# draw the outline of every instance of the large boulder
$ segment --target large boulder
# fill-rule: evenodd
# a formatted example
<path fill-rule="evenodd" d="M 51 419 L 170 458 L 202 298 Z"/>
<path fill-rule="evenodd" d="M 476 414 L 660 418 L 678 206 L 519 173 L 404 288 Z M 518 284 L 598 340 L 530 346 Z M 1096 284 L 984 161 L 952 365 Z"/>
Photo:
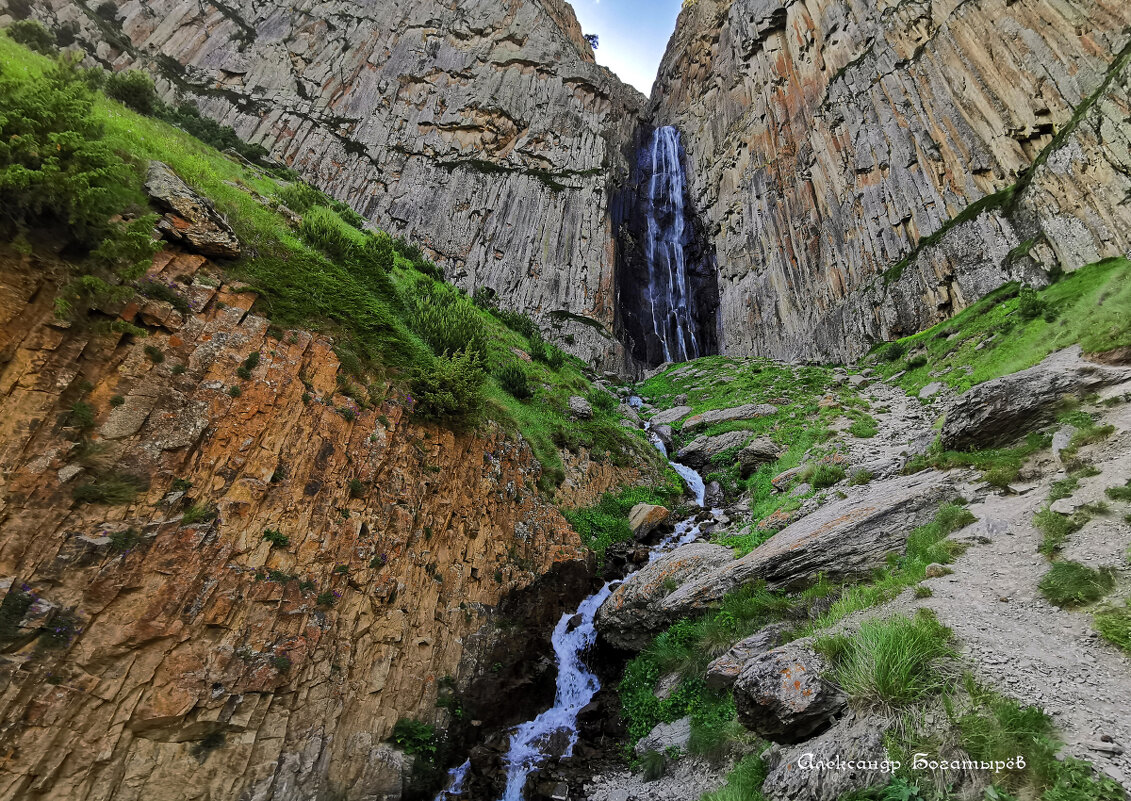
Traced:
<path fill-rule="evenodd" d="M 206 256 L 236 258 L 241 254 L 240 244 L 232 228 L 209 200 L 196 193 L 164 163 L 157 161 L 150 161 L 145 186 L 147 193 L 157 206 L 165 213 L 157 226 L 165 239 L 179 243 L 189 249 Z"/>
<path fill-rule="evenodd" d="M 625 650 L 638 651 L 646 647 L 664 624 L 659 608 L 660 601 L 681 583 L 704 576 L 733 560 L 733 553 L 730 548 L 706 543 L 694 543 L 679 548 L 648 564 L 615 590 L 598 611 L 596 623 L 601 636 L 612 646 Z"/>
<path fill-rule="evenodd" d="M 1131 368 L 1102 365 L 1083 360 L 1079 345 L 1052 354 L 1035 367 L 975 386 L 960 396 L 949 406 L 940 435 L 942 447 L 957 450 L 989 447 L 1006 444 L 1052 419 L 1066 397 L 1079 397 L 1101 388 L 1131 381 Z"/>
<path fill-rule="evenodd" d="M 748 477 L 764 464 L 771 463 L 777 460 L 782 450 L 778 445 L 768 438 L 763 437 L 754 440 L 743 447 L 738 454 L 738 460 L 742 477 Z"/>
<path fill-rule="evenodd" d="M 664 523 L 670 518 L 671 512 L 665 506 L 642 503 L 634 506 L 631 510 L 629 516 L 629 525 L 635 539 L 640 540 L 646 538 L 651 532 Z"/>
<path fill-rule="evenodd" d="M 750 432 L 739 430 L 712 436 L 702 436 L 698 437 L 679 451 L 676 458 L 679 463 L 698 469 L 707 465 L 712 458 L 729 449 L 741 447 L 750 436 Z"/>
<path fill-rule="evenodd" d="M 821 677 L 827 666 L 821 658 L 801 642 L 794 642 L 761 654 L 746 664 L 734 683 L 733 692 L 739 720 L 744 726 L 765 738 L 780 743 L 794 743 L 801 742 L 828 728 L 837 714 L 844 710 L 847 701 L 837 688 Z"/>
<path fill-rule="evenodd" d="M 854 792 L 884 785 L 891 779 L 890 769 L 886 772 L 879 766 L 886 756 L 882 738 L 890 725 L 882 719 L 856 716 L 849 712 L 826 731 L 802 744 L 791 747 L 772 746 L 765 754 L 768 775 L 762 791 L 771 801 L 791 801 L 796 798 L 811 801 L 836 801 Z M 838 759 L 843 763 L 874 763 L 877 767 L 864 766 L 850 769 L 834 767 Z"/>
<path fill-rule="evenodd" d="M 670 425 L 677 422 L 690 414 L 694 410 L 689 406 L 681 405 L 657 413 L 649 420 L 653 426 Z"/>
<path fill-rule="evenodd" d="M 734 588 L 762 579 L 771 587 L 795 589 L 809 585 L 821 572 L 833 582 L 867 575 L 885 564 L 888 555 L 904 550 L 908 533 L 931 519 L 942 502 L 955 498 L 958 493 L 946 475 L 933 471 L 924 472 L 871 483 L 865 491 L 825 505 L 789 525 L 740 560 L 726 559 L 711 569 L 698 569 L 670 593 L 648 595 L 644 588 L 653 580 L 642 572 L 629 577 L 617 592 L 626 597 L 649 597 L 650 608 L 633 619 L 635 638 L 645 642 L 676 619 L 705 612 Z M 675 550 L 670 556 L 679 555 L 683 548 Z"/>
<path fill-rule="evenodd" d="M 583 420 L 591 419 L 593 416 L 593 408 L 586 398 L 579 396 L 571 396 L 568 400 L 568 406 L 571 416 L 576 419 Z"/>
<path fill-rule="evenodd" d="M 722 690 L 732 686 L 746 665 L 756 657 L 782 645 L 791 627 L 784 624 L 770 624 L 751 636 L 732 646 L 727 652 L 710 663 L 707 669 L 706 682 L 708 687 L 715 690 Z"/>
<path fill-rule="evenodd" d="M 736 407 L 708 411 L 693 416 L 684 421 L 682 429 L 685 433 L 692 433 L 696 431 L 719 423 L 754 419 L 774 414 L 778 411 L 777 407 L 769 404 L 762 404 L 752 403 Z"/>

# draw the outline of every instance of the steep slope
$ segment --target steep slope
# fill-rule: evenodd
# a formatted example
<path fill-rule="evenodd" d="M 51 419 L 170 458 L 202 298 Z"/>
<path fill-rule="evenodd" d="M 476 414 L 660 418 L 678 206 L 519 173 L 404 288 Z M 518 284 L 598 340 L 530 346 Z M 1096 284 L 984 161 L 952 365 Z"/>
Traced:
<path fill-rule="evenodd" d="M 262 144 L 303 177 L 392 233 L 411 236 L 444 266 L 448 278 L 469 289 L 487 285 L 506 297 L 509 307 L 531 314 L 573 353 L 610 368 L 620 364 L 619 348 L 613 337 L 613 242 L 608 211 L 609 187 L 627 168 L 621 145 L 629 140 L 643 97 L 596 64 L 569 5 L 561 0 L 495 0 L 395 3 L 372 0 L 284 3 L 231 2 L 86 2 L 82 0 L 48 0 L 31 12 L 55 28 L 76 23 L 79 37 L 100 62 L 117 70 L 133 65 L 153 72 L 166 96 L 195 100 L 204 114 L 234 128 L 244 139 Z"/>
<path fill-rule="evenodd" d="M 1109 0 L 930 0 L 910 3 L 761 0 L 700 0 L 685 6 L 661 67 L 651 104 L 655 125 L 673 124 L 683 132 L 692 198 L 718 254 L 721 329 L 727 353 L 844 359 L 858 356 L 876 341 L 897 338 L 931 326 L 1012 278 L 1041 283 L 1048 272 L 1065 271 L 1131 250 L 1126 112 L 1129 103 L 1131 6 Z"/>

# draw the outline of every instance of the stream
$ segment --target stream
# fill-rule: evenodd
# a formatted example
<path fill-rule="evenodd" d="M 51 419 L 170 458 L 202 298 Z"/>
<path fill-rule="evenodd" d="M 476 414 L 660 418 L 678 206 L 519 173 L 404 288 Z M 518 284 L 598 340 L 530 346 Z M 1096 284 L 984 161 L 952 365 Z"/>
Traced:
<path fill-rule="evenodd" d="M 612 592 L 613 585 L 625 581 L 626 577 L 605 583 L 597 592 L 584 599 L 575 612 L 562 614 L 551 637 L 557 664 L 556 693 L 554 706 L 515 728 L 506 757 L 507 779 L 504 793 L 500 801 L 524 801 L 523 789 L 530 774 L 551 756 L 570 757 L 578 738 L 577 716 L 600 689 L 600 682 L 584 663 L 583 656 L 596 641 L 597 632 L 594 620 L 598 610 Z M 700 524 L 693 517 L 676 523 L 673 532 L 649 550 L 649 563 L 670 550 L 695 540 L 700 535 Z M 682 477 L 700 509 L 704 506 L 705 486 L 703 479 L 695 470 L 670 460 L 664 444 L 655 433 L 648 431 L 649 438 L 676 472 Z M 449 771 L 449 783 L 434 801 L 448 801 L 461 794 L 469 767 L 469 761 Z M 640 399 L 633 397 L 629 404 L 638 405 Z"/>

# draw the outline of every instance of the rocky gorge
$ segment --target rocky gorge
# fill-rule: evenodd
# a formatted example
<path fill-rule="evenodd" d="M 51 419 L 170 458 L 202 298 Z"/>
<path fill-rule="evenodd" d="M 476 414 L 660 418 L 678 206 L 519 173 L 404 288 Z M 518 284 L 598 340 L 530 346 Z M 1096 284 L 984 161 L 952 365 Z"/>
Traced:
<path fill-rule="evenodd" d="M 562 0 L 260 3 L 0 0 L 0 528 L 0 799 L 619 801 L 916 798 L 1120 801 L 1131 787 L 1129 655 L 1131 247 L 1128 242 L 1131 16 L 1123 4 L 1099 0 L 916 2 L 686 1 L 649 99 L 596 64 L 590 42 Z M 877 761 L 855 771 L 801 769 L 808 756 Z M 914 768 L 917 751 L 957 768 Z"/>

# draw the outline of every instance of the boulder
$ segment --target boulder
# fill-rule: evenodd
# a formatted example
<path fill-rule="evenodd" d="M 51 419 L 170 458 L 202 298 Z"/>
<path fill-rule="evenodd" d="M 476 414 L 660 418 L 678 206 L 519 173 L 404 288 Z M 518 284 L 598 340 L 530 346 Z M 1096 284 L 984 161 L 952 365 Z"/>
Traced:
<path fill-rule="evenodd" d="M 771 479 L 771 484 L 774 489 L 779 492 L 784 491 L 793 480 L 802 473 L 804 466 L 797 467 L 788 469 L 779 474 Z"/>
<path fill-rule="evenodd" d="M 670 425 L 682 419 L 691 413 L 694 410 L 689 406 L 682 405 L 661 411 L 656 414 L 650 419 L 653 426 L 666 425 Z"/>
<path fill-rule="evenodd" d="M 673 432 L 670 425 L 653 425 L 650 429 L 663 444 L 666 450 L 671 450 L 673 443 Z"/>
<path fill-rule="evenodd" d="M 671 748 L 686 751 L 691 735 L 691 722 L 690 717 L 685 717 L 670 723 L 662 723 L 653 728 L 647 735 L 639 740 L 634 748 L 636 755 L 641 756 L 650 752 L 665 754 Z"/>
<path fill-rule="evenodd" d="M 584 398 L 580 396 L 571 396 L 568 400 L 568 407 L 571 414 L 575 419 L 591 419 L 593 416 L 593 409 L 589 402 Z"/>
<path fill-rule="evenodd" d="M 650 605 L 646 613 L 632 614 L 633 639 L 644 643 L 673 621 L 705 612 L 735 588 L 762 579 L 772 588 L 797 589 L 809 585 L 820 572 L 833 582 L 866 576 L 886 562 L 887 555 L 904 550 L 907 534 L 930 520 L 941 503 L 952 499 L 958 494 L 948 477 L 932 470 L 870 483 L 864 491 L 844 499 L 830 502 L 792 523 L 741 559 L 724 559 L 718 562 L 697 561 L 696 569 L 683 572 L 679 588 L 660 594 L 653 587 L 664 579 L 644 571 L 629 577 L 613 597 L 646 600 Z M 682 549 L 677 549 L 668 558 L 680 556 Z M 661 559 L 648 568 L 661 564 Z"/>
<path fill-rule="evenodd" d="M 954 450 L 991 447 L 1006 444 L 1052 419 L 1066 396 L 1079 397 L 1101 388 L 1131 381 L 1131 368 L 1100 365 L 1083 360 L 1079 345 L 1053 354 L 1034 367 L 975 386 L 957 398 L 948 408 L 945 422 L 940 433 L 942 448 Z"/>
<path fill-rule="evenodd" d="M 754 419 L 774 414 L 778 411 L 777 407 L 767 404 L 760 404 L 753 403 L 735 407 L 708 411 L 692 416 L 685 421 L 682 428 L 684 432 L 688 433 L 720 423 Z"/>
<path fill-rule="evenodd" d="M 918 397 L 923 400 L 931 399 L 944 390 L 945 385 L 940 382 L 931 382 L 924 386 L 918 393 Z"/>
<path fill-rule="evenodd" d="M 848 376 L 847 382 L 852 388 L 859 389 L 866 387 L 870 382 L 869 378 L 862 374 Z"/>
<path fill-rule="evenodd" d="M 761 437 L 745 445 L 738 453 L 738 460 L 742 477 L 746 478 L 758 469 L 762 465 L 776 461 L 781 452 L 781 448 L 768 438 Z"/>
<path fill-rule="evenodd" d="M 721 506 L 725 499 L 725 494 L 722 485 L 717 481 L 711 481 L 705 485 L 704 505 L 709 508 L 713 508 Z"/>
<path fill-rule="evenodd" d="M 621 417 L 633 423 L 635 427 L 639 427 L 641 420 L 640 416 L 634 408 L 627 404 L 622 403 L 618 408 L 618 412 Z"/>
<path fill-rule="evenodd" d="M 624 650 L 639 651 L 650 643 L 654 634 L 666 625 L 660 609 L 660 601 L 682 583 L 707 575 L 734 559 L 731 548 L 705 543 L 693 543 L 679 548 L 648 564 L 615 590 L 600 608 L 596 617 L 596 625 L 603 639 L 611 645 Z"/>
<path fill-rule="evenodd" d="M 629 525 L 635 539 L 639 540 L 643 539 L 654 530 L 668 520 L 672 512 L 663 506 L 641 503 L 632 508 L 629 515 Z"/>
<path fill-rule="evenodd" d="M 876 769 L 860 768 L 855 770 L 807 768 L 800 765 L 833 763 L 838 759 L 845 761 L 883 761 L 886 753 L 882 740 L 890 724 L 886 720 L 870 717 L 858 717 L 850 713 L 845 715 L 824 733 L 790 749 L 772 745 L 765 755 L 768 776 L 762 787 L 766 797 L 772 801 L 790 801 L 795 798 L 810 801 L 836 801 L 858 791 L 887 784 L 891 778 L 890 772 L 884 773 L 877 764 Z"/>
<path fill-rule="evenodd" d="M 741 447 L 750 436 L 750 431 L 733 431 L 713 436 L 702 436 L 698 437 L 679 451 L 676 458 L 680 463 L 696 469 L 705 467 L 712 458 L 729 449 Z"/>
<path fill-rule="evenodd" d="M 163 162 L 151 161 L 148 167 L 145 189 L 157 207 L 166 212 L 157 227 L 165 239 L 182 244 L 189 249 L 206 256 L 232 258 L 238 257 L 241 252 L 240 244 L 232 228 L 209 200 L 196 193 Z"/>
<path fill-rule="evenodd" d="M 707 669 L 706 678 L 707 686 L 714 690 L 723 690 L 731 686 L 746 665 L 756 657 L 783 644 L 785 635 L 790 631 L 790 627 L 784 624 L 770 624 L 751 636 L 734 645 L 727 652 L 710 663 Z"/>
<path fill-rule="evenodd" d="M 804 741 L 828 728 L 836 715 L 846 707 L 846 700 L 837 688 L 821 677 L 827 666 L 821 658 L 802 642 L 798 641 L 768 651 L 748 661 L 734 682 L 733 691 L 739 721 L 747 728 L 764 738 L 781 743 L 795 743 Z"/>

